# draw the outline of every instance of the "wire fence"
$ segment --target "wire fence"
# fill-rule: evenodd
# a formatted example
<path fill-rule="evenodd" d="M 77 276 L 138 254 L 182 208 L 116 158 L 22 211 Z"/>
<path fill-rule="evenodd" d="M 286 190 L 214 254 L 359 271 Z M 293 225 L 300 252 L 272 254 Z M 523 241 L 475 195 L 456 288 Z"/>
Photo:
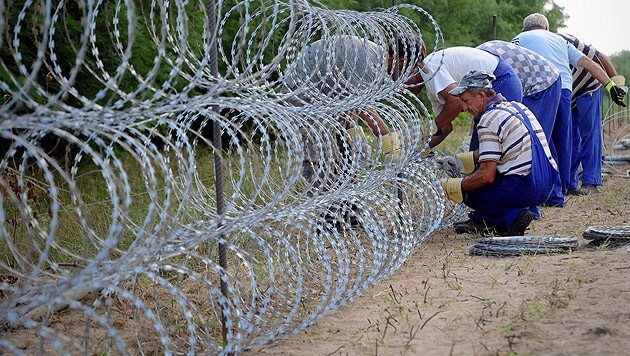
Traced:
<path fill-rule="evenodd" d="M 421 22 L 437 32 L 433 48 L 442 47 L 442 36 L 433 18 L 419 7 L 402 5 L 374 12 L 333 11 L 301 1 L 184 2 L 180 1 L 100 2 L 86 1 L 0 3 L 1 57 L 0 160 L 0 351 L 17 354 L 80 353 L 235 353 L 303 329 L 328 312 L 351 301 L 372 284 L 392 274 L 425 238 L 462 215 L 462 209 L 446 202 L 438 183 L 439 173 L 434 160 L 425 158 L 431 123 L 426 108 L 403 86 L 414 66 L 404 62 L 391 79 L 386 50 L 402 34 L 411 35 L 403 48 L 417 58 Z M 376 124 L 376 112 L 387 129 Z"/>
<path fill-rule="evenodd" d="M 602 117 L 603 149 L 603 173 L 605 174 L 629 177 L 630 175 L 627 165 L 630 161 L 630 97 L 626 96 L 624 100 L 626 107 L 619 106 L 612 102 L 611 97 L 604 92 L 602 96 L 601 113 Z"/>

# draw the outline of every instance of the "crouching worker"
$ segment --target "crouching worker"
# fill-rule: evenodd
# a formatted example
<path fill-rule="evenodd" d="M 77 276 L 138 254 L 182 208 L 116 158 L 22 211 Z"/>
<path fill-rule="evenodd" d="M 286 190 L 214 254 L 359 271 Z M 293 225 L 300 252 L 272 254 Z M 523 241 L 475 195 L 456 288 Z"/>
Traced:
<path fill-rule="evenodd" d="M 456 167 L 461 167 L 468 176 L 464 178 L 450 178 L 442 183 L 448 198 L 459 203 L 463 203 L 472 209 L 469 220 L 455 224 L 455 230 L 459 233 L 480 233 L 489 232 L 505 236 L 522 236 L 534 217 L 528 208 L 544 203 L 550 195 L 553 185 L 558 178 L 558 168 L 551 154 L 543 130 L 532 112 L 520 103 L 506 101 L 502 95 L 496 93 L 492 88 L 493 75 L 482 71 L 474 70 L 467 73 L 456 87 L 448 93 L 460 97 L 464 110 L 474 115 L 474 123 L 479 134 L 479 149 L 450 158 Z"/>

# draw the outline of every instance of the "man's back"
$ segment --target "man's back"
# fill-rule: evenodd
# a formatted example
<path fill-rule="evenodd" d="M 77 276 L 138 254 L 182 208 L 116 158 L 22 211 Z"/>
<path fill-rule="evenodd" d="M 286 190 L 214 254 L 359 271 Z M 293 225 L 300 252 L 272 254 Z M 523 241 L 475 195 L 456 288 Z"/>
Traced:
<path fill-rule="evenodd" d="M 288 69 L 285 84 L 288 88 L 305 90 L 304 96 L 310 99 L 320 96 L 335 98 L 339 99 L 362 94 L 377 87 L 386 77 L 385 58 L 385 50 L 375 43 L 356 36 L 336 36 L 316 41 L 300 52 L 293 65 Z"/>
<path fill-rule="evenodd" d="M 459 82 L 465 74 L 472 70 L 482 70 L 491 73 L 495 70 L 499 62 L 497 57 L 489 53 L 475 48 L 467 47 L 452 47 L 431 53 L 424 61 L 426 71 L 420 72 L 426 83 L 427 95 L 432 104 L 433 110 L 437 115 L 441 112 L 445 103 L 444 99 L 438 95 L 444 89 L 451 84 Z"/>
<path fill-rule="evenodd" d="M 541 29 L 532 30 L 523 32 L 512 39 L 512 43 L 522 46 L 539 54 L 554 64 L 560 73 L 562 82 L 562 88 L 571 90 L 572 77 L 570 65 L 577 65 L 577 61 L 584 55 L 576 49 L 560 36 L 554 33 Z"/>
<path fill-rule="evenodd" d="M 494 40 L 480 44 L 477 48 L 491 53 L 497 55 L 505 60 L 513 69 L 522 83 L 524 95 L 529 95 L 537 93 L 550 87 L 559 78 L 559 73 L 554 64 L 549 61 L 539 54 L 524 47 L 507 42 L 498 40 Z"/>
<path fill-rule="evenodd" d="M 543 130 L 533 113 L 526 107 L 519 103 L 502 100 L 492 105 L 483 114 L 477 124 L 479 132 L 479 162 L 490 160 L 497 161 L 497 169 L 500 173 L 508 175 L 512 174 L 525 175 L 530 172 L 532 156 L 530 135 L 527 128 L 518 117 L 529 122 L 533 128 L 542 146 L 546 156 L 555 168 L 557 167 L 550 150 Z M 516 106 L 525 113 L 526 117 L 522 117 Z"/>

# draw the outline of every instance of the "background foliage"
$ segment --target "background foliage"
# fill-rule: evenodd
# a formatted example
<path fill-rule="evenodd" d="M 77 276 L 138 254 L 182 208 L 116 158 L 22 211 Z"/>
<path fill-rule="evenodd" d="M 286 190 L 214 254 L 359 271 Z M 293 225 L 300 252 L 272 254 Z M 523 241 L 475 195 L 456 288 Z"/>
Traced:
<path fill-rule="evenodd" d="M 423 8 L 435 18 L 443 33 L 446 46 L 476 46 L 495 37 L 492 18 L 496 15 L 496 39 L 508 41 L 520 32 L 523 18 L 532 12 L 542 12 L 549 18 L 552 32 L 564 25 L 567 18 L 564 9 L 550 0 L 410 0 L 406 1 L 384 0 L 318 0 L 323 5 L 332 9 L 346 9 L 358 11 L 369 11 L 404 3 L 416 5 Z M 139 18 L 131 61 L 137 73 L 147 74 L 154 65 L 153 60 L 156 56 L 155 45 L 150 33 L 149 16 L 152 0 L 140 0 L 136 4 L 137 13 L 143 15 Z M 74 58 L 76 54 L 76 45 L 80 40 L 83 30 L 81 19 L 84 9 L 79 8 L 75 2 L 66 2 L 64 12 L 64 28 L 59 30 L 64 34 L 56 37 L 56 51 L 61 57 Z M 0 56 L 5 66 L 0 67 L 0 79 L 11 85 L 6 70 L 14 74 L 19 73 L 10 49 L 14 39 L 13 28 L 16 23 L 18 14 L 26 2 L 18 0 L 8 3 L 5 12 L 6 26 L 0 46 Z M 186 9 L 190 20 L 188 30 L 189 40 L 197 39 L 200 49 L 205 13 L 203 9 L 205 2 L 187 2 Z M 102 8 L 96 32 L 97 41 L 102 45 L 114 47 L 111 34 L 114 6 L 106 4 Z M 34 45 L 20 46 L 23 63 L 33 62 L 37 54 L 37 45 L 40 39 L 32 31 L 22 30 L 19 36 L 21 43 Z M 78 74 L 75 86 L 85 97 L 93 97 L 103 86 L 89 72 Z M 611 57 L 620 74 L 630 74 L 630 51 L 623 51 Z M 221 40 L 228 48 L 240 25 L 241 18 L 229 18 Z M 114 72 L 120 61 L 120 55 L 114 51 L 100 54 L 106 71 Z M 432 24 L 425 18 L 417 19 L 429 48 L 433 47 L 435 37 Z M 36 7 L 31 7 L 25 20 L 27 27 L 36 28 L 40 26 Z M 132 87 L 138 84 L 137 78 L 127 75 L 120 84 L 124 87 Z M 168 66 L 161 66 L 155 81 L 161 82 L 168 77 Z M 38 74 L 38 82 L 44 83 L 48 68 L 42 68 Z M 59 63 L 67 73 L 74 65 L 73 61 L 64 62 Z M 58 91 L 58 85 L 53 81 L 46 84 L 51 92 Z M 66 102 L 71 105 L 81 106 L 72 96 L 66 96 Z M 89 55 L 85 59 L 88 67 L 94 68 L 94 58 Z M 223 2 L 225 10 L 239 1 L 229 0 Z M 173 83 L 175 90 L 185 84 L 180 78 Z M 270 56 L 275 50 L 272 45 L 267 50 Z M 220 72 L 224 73 L 223 63 L 220 63 Z M 280 42 L 281 33 L 277 33 L 278 39 L 276 43 Z M 200 50 L 196 55 L 200 57 L 204 55 Z M 421 94 L 423 102 L 428 103 L 425 97 Z M 46 64 L 52 63 L 47 59 Z"/>

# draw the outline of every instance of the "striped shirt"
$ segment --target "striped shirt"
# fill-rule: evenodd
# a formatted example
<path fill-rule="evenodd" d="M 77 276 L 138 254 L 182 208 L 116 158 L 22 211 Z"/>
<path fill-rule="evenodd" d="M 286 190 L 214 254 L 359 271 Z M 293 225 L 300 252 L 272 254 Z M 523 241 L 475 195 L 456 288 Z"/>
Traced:
<path fill-rule="evenodd" d="M 578 66 L 571 66 L 573 82 L 572 93 L 573 103 L 580 96 L 584 94 L 590 93 L 598 89 L 601 85 L 597 79 L 591 75 L 590 71 Z M 576 48 L 589 58 L 593 60 L 597 63 L 599 63 L 598 54 L 600 53 L 593 47 L 588 45 L 569 34 L 558 33 L 560 35 Z"/>
<path fill-rule="evenodd" d="M 523 47 L 504 41 L 495 40 L 484 43 L 476 47 L 503 58 L 510 65 L 521 82 L 524 96 L 532 95 L 547 89 L 556 82 L 559 77 L 559 73 L 553 64 L 537 53 Z"/>
<path fill-rule="evenodd" d="M 490 99 L 486 106 L 485 111 L 479 119 L 477 125 L 479 137 L 479 162 L 488 161 L 497 161 L 497 171 L 504 175 L 528 175 L 531 171 L 532 161 L 531 138 L 527 128 L 513 113 L 520 116 L 519 112 L 511 105 L 518 105 L 525 113 L 543 147 L 545 154 L 555 169 L 557 169 L 556 163 L 552 156 L 542 128 L 532 112 L 522 104 L 514 102 L 507 102 L 502 96 L 498 95 Z"/>

